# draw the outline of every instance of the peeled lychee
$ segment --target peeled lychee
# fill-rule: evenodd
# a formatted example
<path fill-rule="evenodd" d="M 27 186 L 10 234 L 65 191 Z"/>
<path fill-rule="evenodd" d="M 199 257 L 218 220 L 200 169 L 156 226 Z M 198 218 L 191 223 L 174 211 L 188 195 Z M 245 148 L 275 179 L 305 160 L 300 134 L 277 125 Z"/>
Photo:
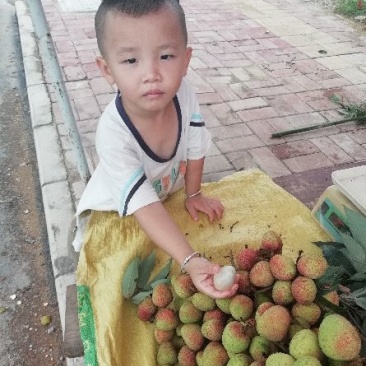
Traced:
<path fill-rule="evenodd" d="M 302 318 L 310 325 L 314 325 L 319 319 L 321 315 L 321 311 L 320 307 L 316 304 L 315 303 L 305 304 L 296 303 L 292 306 L 291 313 L 294 318 Z"/>
<path fill-rule="evenodd" d="M 271 272 L 276 279 L 281 280 L 291 280 L 295 277 L 297 272 L 296 265 L 292 258 L 289 257 L 282 254 L 276 254 L 269 260 L 270 268 Z"/>
<path fill-rule="evenodd" d="M 236 269 L 232 266 L 224 266 L 218 272 L 214 274 L 213 279 L 214 284 L 215 288 L 222 291 L 230 289 L 234 283 L 236 274 Z"/>
<path fill-rule="evenodd" d="M 301 304 L 308 304 L 312 303 L 315 299 L 317 291 L 317 288 L 315 282 L 311 279 L 307 277 L 301 276 L 297 276 L 293 281 L 291 287 L 292 294 L 296 301 Z"/>
<path fill-rule="evenodd" d="M 258 261 L 253 267 L 250 271 L 250 275 L 249 273 L 251 283 L 255 286 L 261 288 L 270 286 L 274 283 L 275 279 L 272 274 L 270 270 L 270 267 L 269 262 L 265 261 Z"/>
<path fill-rule="evenodd" d="M 176 328 L 178 324 L 179 320 L 177 315 L 172 309 L 166 308 L 160 308 L 156 314 L 155 319 L 155 324 L 156 328 L 163 330 L 171 330 Z"/>
<path fill-rule="evenodd" d="M 230 303 L 229 309 L 231 314 L 235 320 L 239 320 L 244 321 L 248 319 L 252 314 L 254 305 L 252 299 L 245 295 L 239 294 L 235 296 L 234 296 L 231 302 Z"/>
<path fill-rule="evenodd" d="M 282 341 L 286 336 L 290 326 L 291 318 L 289 311 L 284 307 L 280 305 L 274 305 L 268 309 L 258 318 L 257 323 L 257 330 L 258 334 L 266 338 L 271 341 L 275 342 Z"/>
<path fill-rule="evenodd" d="M 346 361 L 355 359 L 359 355 L 361 348 L 361 339 L 355 327 L 344 317 L 338 314 L 328 314 L 322 321 L 319 327 L 319 333 L 318 335 L 320 348 L 326 356 L 332 359 Z"/>
<path fill-rule="evenodd" d="M 283 245 L 281 237 L 274 231 L 273 230 L 269 230 L 263 234 L 261 241 L 260 248 L 269 252 L 273 255 L 276 254 L 281 254 Z"/>
<path fill-rule="evenodd" d="M 187 346 L 189 348 L 194 351 L 198 351 L 203 347 L 204 343 L 204 338 L 202 334 L 200 325 L 198 324 L 184 324 L 181 329 L 182 338 Z"/>
<path fill-rule="evenodd" d="M 249 346 L 250 340 L 249 336 L 245 333 L 244 327 L 242 323 L 238 321 L 232 321 L 225 326 L 222 337 L 222 343 L 227 352 L 232 353 L 240 353 L 245 351 Z"/>
<path fill-rule="evenodd" d="M 172 301 L 173 297 L 170 286 L 167 284 L 163 283 L 159 283 L 153 288 L 152 297 L 153 304 L 159 307 L 165 307 Z"/>
<path fill-rule="evenodd" d="M 313 331 L 309 329 L 303 329 L 294 335 L 289 344 L 289 353 L 296 359 L 305 356 L 312 356 L 318 359 L 322 358 L 321 357 L 321 352 L 319 344 L 317 335 Z"/>
<path fill-rule="evenodd" d="M 193 295 L 197 290 L 191 278 L 188 274 L 180 274 L 177 276 L 173 276 L 171 283 L 175 293 L 176 293 L 178 297 L 183 298 L 187 298 Z"/>
<path fill-rule="evenodd" d="M 202 366 L 224 366 L 228 363 L 229 358 L 228 354 L 223 345 L 219 342 L 213 342 L 215 341 L 208 343 L 203 352 L 202 357 Z M 197 356 L 196 359 L 197 361 Z"/>
<path fill-rule="evenodd" d="M 152 320 L 158 309 L 156 305 L 153 304 L 151 297 L 147 297 L 139 303 L 137 309 L 137 315 L 140 320 L 144 321 L 148 321 Z"/>
<path fill-rule="evenodd" d="M 297 268 L 300 274 L 306 277 L 313 279 L 317 279 L 321 277 L 325 272 L 328 266 L 326 259 L 322 255 L 308 254 L 304 254 L 297 260 Z"/>
<path fill-rule="evenodd" d="M 258 260 L 258 251 L 255 249 L 245 247 L 240 251 L 237 254 L 235 258 L 237 267 L 241 270 L 250 271 L 254 265 Z"/>
<path fill-rule="evenodd" d="M 295 360 L 292 356 L 284 353 L 278 352 L 270 355 L 267 359 L 265 365 L 268 366 L 291 366 L 294 364 Z"/>

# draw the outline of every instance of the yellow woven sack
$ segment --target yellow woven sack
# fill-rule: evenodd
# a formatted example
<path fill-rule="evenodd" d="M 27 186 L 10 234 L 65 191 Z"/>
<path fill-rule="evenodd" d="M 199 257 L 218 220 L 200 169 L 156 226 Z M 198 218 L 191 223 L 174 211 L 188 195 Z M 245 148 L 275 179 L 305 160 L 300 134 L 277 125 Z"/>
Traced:
<path fill-rule="evenodd" d="M 156 366 L 156 348 L 153 332 L 154 326 L 138 319 L 136 313 L 136 306 L 122 297 L 121 285 L 123 276 L 127 266 L 137 256 L 144 258 L 155 248 L 157 261 L 155 273 L 168 262 L 168 256 L 157 249 L 140 229 L 133 217 L 120 218 L 117 213 L 107 212 L 93 212 L 90 219 L 84 245 L 79 260 L 77 275 L 80 329 L 84 345 L 85 364 L 89 366 Z M 236 173 L 217 182 L 204 184 L 202 190 L 206 195 L 219 198 L 225 206 L 225 213 L 223 219 L 217 223 L 210 224 L 206 216 L 202 214 L 198 222 L 193 221 L 184 208 L 184 193 L 180 191 L 171 196 L 164 204 L 195 250 L 203 253 L 221 265 L 230 264 L 230 253 L 235 253 L 245 245 L 258 248 L 261 236 L 268 230 L 272 229 L 281 235 L 284 245 L 283 249 L 284 253 L 296 259 L 299 251 L 322 253 L 312 242 L 317 241 L 329 241 L 328 237 L 313 218 L 308 208 L 276 184 L 264 173 L 258 170 L 249 171 Z M 175 263 L 172 268 L 172 273 L 176 273 L 178 269 Z"/>

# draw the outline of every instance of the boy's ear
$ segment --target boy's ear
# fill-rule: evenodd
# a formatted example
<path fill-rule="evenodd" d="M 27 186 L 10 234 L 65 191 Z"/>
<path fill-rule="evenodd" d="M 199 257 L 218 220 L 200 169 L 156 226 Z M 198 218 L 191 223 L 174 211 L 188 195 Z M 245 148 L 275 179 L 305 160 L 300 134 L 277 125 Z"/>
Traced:
<path fill-rule="evenodd" d="M 103 57 L 99 56 L 96 59 L 96 64 L 100 71 L 103 77 L 107 80 L 110 85 L 113 85 L 115 82 L 114 78 L 107 63 Z"/>
<path fill-rule="evenodd" d="M 186 59 L 185 72 L 185 76 L 187 73 L 189 65 L 192 55 L 192 49 L 191 47 L 187 47 L 186 50 Z"/>

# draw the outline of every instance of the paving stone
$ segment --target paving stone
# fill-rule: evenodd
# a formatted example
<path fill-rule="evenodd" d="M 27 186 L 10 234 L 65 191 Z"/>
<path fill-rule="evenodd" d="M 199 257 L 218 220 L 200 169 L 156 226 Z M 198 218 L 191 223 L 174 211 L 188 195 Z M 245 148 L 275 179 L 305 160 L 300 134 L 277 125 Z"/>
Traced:
<path fill-rule="evenodd" d="M 244 110 L 257 108 L 269 106 L 268 105 L 267 101 L 262 98 L 258 97 L 254 98 L 250 98 L 241 100 L 231 101 L 227 102 L 228 106 L 235 112 L 243 110 Z"/>
<path fill-rule="evenodd" d="M 224 155 L 217 155 L 213 156 L 210 156 L 206 157 L 204 167 L 204 173 L 206 174 L 213 173 L 217 173 L 225 171 L 228 171 L 233 169 L 233 167 L 228 161 Z"/>
<path fill-rule="evenodd" d="M 312 154 L 303 156 L 299 156 L 283 160 L 283 162 L 291 171 L 296 173 L 318 168 L 327 167 L 334 165 L 332 161 L 324 154 L 319 152 Z"/>
<path fill-rule="evenodd" d="M 336 164 L 348 163 L 353 161 L 355 160 L 342 149 L 333 142 L 330 138 L 326 137 L 317 137 L 319 138 L 315 138 L 311 139 L 311 142 L 318 147 L 321 152 L 322 152 L 331 160 Z"/>
<path fill-rule="evenodd" d="M 281 160 L 287 159 L 299 156 L 308 155 L 319 152 L 319 148 L 310 141 L 304 140 L 303 141 L 289 142 L 271 147 L 271 151 Z"/>
<path fill-rule="evenodd" d="M 241 136 L 228 139 L 216 140 L 215 142 L 218 147 L 224 154 L 239 150 L 250 149 L 261 146 L 265 145 L 264 144 L 257 136 L 253 135 L 250 135 L 246 136 Z"/>
<path fill-rule="evenodd" d="M 343 133 L 341 134 L 333 135 L 329 137 L 329 138 L 341 148 L 348 154 L 354 158 L 357 161 L 365 160 L 366 158 L 366 149 L 358 144 L 355 140 L 354 141 L 348 133 Z"/>
<path fill-rule="evenodd" d="M 241 136 L 252 135 L 253 133 L 251 129 L 244 123 L 239 123 L 241 124 L 236 124 L 224 126 L 214 127 L 210 129 L 210 131 L 215 141 L 219 140 L 234 138 Z"/>

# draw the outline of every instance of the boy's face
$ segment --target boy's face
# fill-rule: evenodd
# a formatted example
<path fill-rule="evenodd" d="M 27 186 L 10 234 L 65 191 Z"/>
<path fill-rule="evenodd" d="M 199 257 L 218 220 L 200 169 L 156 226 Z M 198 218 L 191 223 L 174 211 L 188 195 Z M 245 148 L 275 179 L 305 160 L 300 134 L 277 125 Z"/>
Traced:
<path fill-rule="evenodd" d="M 180 25 L 177 17 L 172 10 L 165 8 L 158 12 L 137 18 L 131 17 L 121 13 L 107 15 L 104 44 L 105 58 L 97 58 L 97 64 L 103 75 L 110 84 L 116 84 L 122 95 L 122 99 L 127 112 L 140 115 L 163 111 L 169 105 L 180 86 L 182 79 L 186 74 L 191 55 L 191 49 L 186 46 Z"/>

